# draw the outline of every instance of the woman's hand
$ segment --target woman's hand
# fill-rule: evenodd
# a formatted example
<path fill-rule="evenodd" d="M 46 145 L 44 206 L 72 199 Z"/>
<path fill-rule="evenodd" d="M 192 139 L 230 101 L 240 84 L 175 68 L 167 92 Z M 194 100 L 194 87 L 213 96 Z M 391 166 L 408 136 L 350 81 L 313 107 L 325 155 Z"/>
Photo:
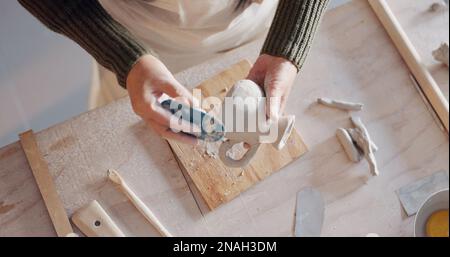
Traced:
<path fill-rule="evenodd" d="M 264 54 L 259 57 L 249 73 L 247 78 L 264 87 L 266 94 L 267 101 L 266 106 L 266 115 L 270 118 L 276 119 L 278 117 L 283 113 L 290 91 L 296 77 L 298 71 L 295 65 L 288 60 L 281 57 L 278 57 Z"/>
<path fill-rule="evenodd" d="M 179 131 L 190 131 L 190 124 L 185 122 L 174 124 L 170 119 L 175 117 L 168 111 L 162 108 L 158 100 L 164 93 L 178 101 L 191 104 L 193 99 L 191 93 L 176 80 L 164 64 L 156 58 L 150 55 L 145 55 L 139 59 L 130 71 L 127 78 L 127 88 L 131 101 L 134 112 L 138 115 L 153 129 L 162 137 L 168 139 L 174 139 L 186 143 L 194 145 L 197 143 L 197 139 L 183 133 L 175 133 L 172 129 Z"/>

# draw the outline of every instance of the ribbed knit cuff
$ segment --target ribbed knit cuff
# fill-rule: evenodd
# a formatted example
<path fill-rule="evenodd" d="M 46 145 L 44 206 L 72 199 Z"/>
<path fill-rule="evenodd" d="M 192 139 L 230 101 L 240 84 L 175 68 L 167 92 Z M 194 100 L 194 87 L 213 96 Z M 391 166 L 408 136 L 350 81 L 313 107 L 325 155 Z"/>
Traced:
<path fill-rule="evenodd" d="M 69 1 L 53 0 L 19 0 L 20 3 L 43 23 L 53 31 L 63 34 L 76 42 L 88 52 L 102 65 L 116 74 L 119 84 L 126 89 L 126 80 L 129 72 L 138 59 L 145 54 L 153 54 L 144 48 L 129 32 L 129 31 L 111 17 L 96 0 L 73 0 Z"/>
<path fill-rule="evenodd" d="M 262 49 L 261 53 L 285 58 L 290 61 L 300 70 L 303 64 L 313 40 L 321 19 L 327 7 L 329 0 L 280 0 L 273 22 L 268 35 Z"/>

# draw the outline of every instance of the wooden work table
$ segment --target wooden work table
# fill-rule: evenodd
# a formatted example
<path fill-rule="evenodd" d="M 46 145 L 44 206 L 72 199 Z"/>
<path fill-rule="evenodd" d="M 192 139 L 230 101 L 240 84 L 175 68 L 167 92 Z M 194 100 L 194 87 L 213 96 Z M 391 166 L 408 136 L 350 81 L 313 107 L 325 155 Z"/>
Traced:
<path fill-rule="evenodd" d="M 410 80 L 409 71 L 366 1 L 355 1 L 327 13 L 306 63 L 297 80 L 287 106 L 287 112 L 296 115 L 296 127 L 310 150 L 306 155 L 245 192 L 232 201 L 212 211 L 206 209 L 189 177 L 183 175 L 166 141 L 160 138 L 133 114 L 129 100 L 125 98 L 37 133 L 38 145 L 48 163 L 58 191 L 68 215 L 93 199 L 97 199 L 127 236 L 150 236 L 158 234 L 129 202 L 106 178 L 107 168 L 118 169 L 128 183 L 158 217 L 171 233 L 177 236 L 293 236 L 296 193 L 306 187 L 314 187 L 322 192 L 326 205 L 323 236 L 364 236 L 369 233 L 376 233 L 382 236 L 413 236 L 413 217 L 406 217 L 395 192 L 399 188 L 418 179 L 449 168 L 449 148 L 448 137 L 437 124 Z M 0 236 L 54 236 L 55 232 L 19 142 L 0 148 Z M 349 113 L 319 106 L 313 102 L 321 96 L 364 102 L 366 108 L 359 113 L 380 150 L 376 154 L 381 175 L 373 178 L 365 162 L 355 164 L 349 161 L 335 136 L 336 128 L 350 126 Z M 242 59 L 255 60 L 262 42 L 256 42 L 230 52 L 219 58 L 175 75 L 180 82 L 190 88 Z M 440 74 L 447 74 L 446 82 L 448 87 L 448 69 L 435 67 Z M 445 38 L 429 40 L 448 40 L 448 11 Z M 399 8 L 396 2 L 394 10 L 403 10 L 409 1 L 402 1 L 405 5 Z M 423 7 L 434 1 L 422 0 Z M 399 20 L 409 22 L 403 15 Z"/>

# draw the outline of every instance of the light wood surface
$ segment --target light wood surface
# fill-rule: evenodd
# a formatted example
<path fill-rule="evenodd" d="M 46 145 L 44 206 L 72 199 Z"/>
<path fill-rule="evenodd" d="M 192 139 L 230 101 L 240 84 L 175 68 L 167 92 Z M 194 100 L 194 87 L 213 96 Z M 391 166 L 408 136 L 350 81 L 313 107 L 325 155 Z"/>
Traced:
<path fill-rule="evenodd" d="M 418 1 L 404 0 L 387 0 L 389 6 L 401 25 L 403 29 L 419 54 L 423 63 L 431 73 L 447 100 L 449 99 L 449 70 L 446 66 L 439 63 L 434 59 L 431 53 L 443 42 L 449 42 L 449 9 L 444 10 L 437 12 L 430 12 L 430 5 L 438 1 L 432 0 L 422 0 Z"/>
<path fill-rule="evenodd" d="M 73 233 L 73 231 L 65 210 L 54 184 L 53 179 L 49 172 L 48 166 L 41 154 L 34 135 L 33 130 L 28 131 L 20 134 L 20 142 L 26 156 L 29 165 L 38 186 L 43 199 L 56 232 L 59 237 L 64 237 Z"/>
<path fill-rule="evenodd" d="M 91 237 L 124 237 L 124 234 L 117 226 L 98 202 L 94 200 L 92 202 L 78 210 L 72 215 L 71 220 L 86 236 Z"/>
<path fill-rule="evenodd" d="M 437 126 L 409 78 L 409 71 L 391 40 L 366 1 L 359 0 L 328 12 L 325 16 L 308 58 L 292 90 L 287 106 L 296 117 L 296 125 L 309 149 L 306 155 L 252 187 L 233 200 L 210 212 L 189 176 L 181 172 L 168 144 L 145 126 L 133 113 L 128 100 L 123 99 L 40 132 L 36 135 L 39 147 L 46 161 L 66 210 L 70 214 L 96 198 L 126 235 L 143 236 L 154 236 L 159 234 L 115 187 L 105 179 L 106 169 L 117 168 L 132 189 L 175 236 L 293 236 L 296 193 L 306 187 L 313 187 L 322 193 L 325 203 L 325 214 L 322 236 L 364 236 L 371 232 L 384 236 L 413 236 L 413 218 L 404 213 L 395 191 L 405 185 L 441 170 L 449 170 L 449 145 L 447 135 Z M 0 148 L 0 236 L 11 235 L 55 236 L 52 225 L 19 143 Z M 320 106 L 314 103 L 319 96 L 364 103 L 364 109 L 360 114 L 379 149 L 376 154 L 381 176 L 372 177 L 365 162 L 354 164 L 347 157 L 335 136 L 336 128 L 350 128 L 349 113 Z M 221 57 L 175 75 L 184 86 L 192 88 L 242 59 L 256 60 L 263 41 L 258 41 L 235 50 Z"/>
<path fill-rule="evenodd" d="M 234 199 L 240 194 L 255 184 L 269 176 L 283 167 L 294 161 L 302 155 L 306 153 L 307 149 L 297 131 L 294 129 L 285 148 L 279 151 L 269 144 L 263 144 L 258 150 L 256 154 L 248 165 L 242 168 L 231 168 L 224 165 L 220 159 L 212 157 L 206 154 L 204 147 L 195 147 L 173 141 L 168 141 L 176 156 L 182 169 L 187 173 L 194 183 L 197 189 L 210 209 L 214 209 L 221 205 Z M 231 89 L 235 82 L 246 77 L 252 65 L 248 61 L 244 60 L 232 66 L 226 70 L 202 83 L 197 87 L 202 93 L 202 100 L 210 96 L 217 96 L 222 102 L 226 93 L 226 89 Z"/>
<path fill-rule="evenodd" d="M 403 29 L 400 23 L 395 16 L 388 4 L 385 0 L 369 0 L 370 5 L 375 12 L 396 46 L 399 52 L 408 66 L 424 94 L 434 110 L 448 133 L 449 131 L 449 104 L 441 90 L 423 61 L 422 58 L 409 38 Z"/>

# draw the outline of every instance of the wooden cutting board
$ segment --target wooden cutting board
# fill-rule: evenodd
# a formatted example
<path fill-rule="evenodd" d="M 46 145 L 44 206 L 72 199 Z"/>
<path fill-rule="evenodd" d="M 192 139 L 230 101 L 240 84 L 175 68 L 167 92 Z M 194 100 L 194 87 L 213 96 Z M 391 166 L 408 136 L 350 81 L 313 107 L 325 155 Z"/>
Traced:
<path fill-rule="evenodd" d="M 276 150 L 272 145 L 265 144 L 260 147 L 257 153 L 249 165 L 243 168 L 230 168 L 224 165 L 219 158 L 210 157 L 202 147 L 195 147 L 169 140 L 169 143 L 181 167 L 191 178 L 206 203 L 210 209 L 214 209 L 224 203 L 228 202 L 233 199 L 256 183 L 269 176 L 295 160 L 307 152 L 307 148 L 297 131 L 294 129 L 290 137 L 286 146 L 280 151 Z M 201 89 L 202 99 L 209 96 L 216 96 L 223 100 L 227 90 L 231 88 L 235 82 L 246 77 L 252 65 L 246 59 L 234 65 L 228 69 L 197 86 L 197 88 Z"/>

